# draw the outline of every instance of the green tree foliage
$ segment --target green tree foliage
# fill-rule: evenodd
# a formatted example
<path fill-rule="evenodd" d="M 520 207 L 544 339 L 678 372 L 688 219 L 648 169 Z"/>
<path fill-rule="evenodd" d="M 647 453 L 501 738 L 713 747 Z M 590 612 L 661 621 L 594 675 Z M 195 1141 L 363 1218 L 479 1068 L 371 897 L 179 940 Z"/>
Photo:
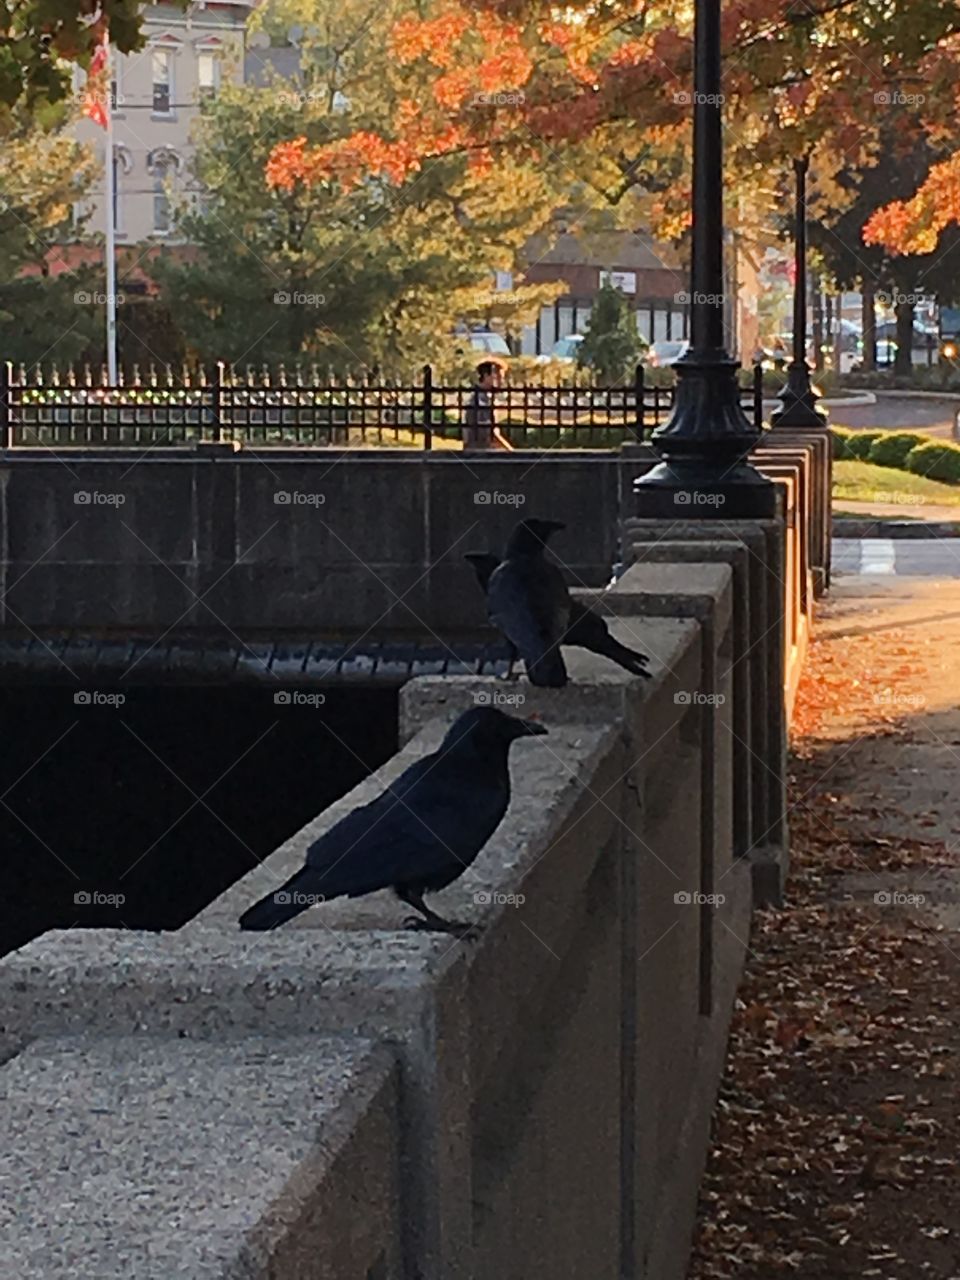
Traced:
<path fill-rule="evenodd" d="M 378 367 L 383 374 L 407 376 L 422 362 L 455 360 L 457 321 L 497 322 L 514 332 L 558 292 L 555 286 L 527 285 L 519 277 L 519 256 L 527 240 L 546 225 L 557 198 L 542 170 L 510 157 L 481 172 L 462 153 L 439 157 L 397 187 L 374 176 L 349 186 L 333 180 L 310 185 L 268 186 L 263 174 L 275 145 L 299 136 L 314 146 L 389 118 L 396 108 L 385 33 L 400 9 L 350 0 L 336 9 L 302 1 L 283 5 L 285 22 L 302 14 L 301 83 L 277 80 L 266 87 L 227 86 L 206 109 L 198 130 L 195 175 L 208 193 L 199 207 L 182 211 L 179 230 L 192 247 L 187 255 L 170 251 L 151 267 L 191 349 L 202 358 L 255 363 L 304 358 L 338 370 Z M 494 290 L 496 270 L 515 272 L 514 288 Z"/>
<path fill-rule="evenodd" d="M 103 285 L 92 268 L 79 266 L 67 240 L 74 234 L 72 206 L 86 195 L 97 167 L 90 151 L 62 132 L 48 131 L 24 123 L 21 116 L 0 150 L 0 346 L 4 358 L 29 365 L 41 360 L 68 362 L 85 350 L 103 327 L 103 311 L 96 298 Z"/>
<path fill-rule="evenodd" d="M 578 363 L 593 369 L 599 382 L 605 385 L 615 385 L 629 380 L 646 345 L 638 333 L 634 314 L 627 298 L 620 290 L 608 283 L 603 286 L 595 297 L 586 331 L 578 352 Z"/>
<path fill-rule="evenodd" d="M 70 94 L 70 62 L 87 65 L 106 23 L 114 46 L 126 53 L 139 45 L 143 5 L 137 0 L 6 0 L 0 6 L 0 135 L 16 128 L 16 109 L 19 105 L 41 115 L 52 105 L 63 102 Z"/>

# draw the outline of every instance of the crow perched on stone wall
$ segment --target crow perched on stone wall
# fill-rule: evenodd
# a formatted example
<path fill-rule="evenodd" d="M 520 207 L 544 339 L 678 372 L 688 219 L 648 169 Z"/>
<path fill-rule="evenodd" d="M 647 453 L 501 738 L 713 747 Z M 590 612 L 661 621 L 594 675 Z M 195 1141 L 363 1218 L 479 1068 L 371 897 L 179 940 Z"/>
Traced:
<path fill-rule="evenodd" d="M 522 520 L 513 531 L 507 544 L 505 558 L 491 574 L 487 586 L 488 611 L 490 619 L 524 660 L 527 676 L 535 686 L 563 687 L 568 678 L 559 643 L 568 629 L 571 600 L 569 591 L 559 567 L 545 556 L 546 543 L 552 533 L 565 527 L 561 522 L 535 519 Z"/>
<path fill-rule="evenodd" d="M 356 897 L 389 887 L 422 917 L 406 921 L 409 927 L 454 931 L 464 927 L 443 919 L 424 904 L 423 894 L 444 889 L 468 868 L 501 822 L 510 801 L 509 748 L 517 738 L 545 734 L 547 730 L 537 722 L 511 717 L 492 707 L 476 707 L 458 716 L 438 749 L 414 763 L 379 797 L 346 815 L 308 848 L 305 865 L 279 889 L 248 909 L 239 921 L 244 930 L 268 930 L 286 923 L 311 905 L 344 896 Z"/>
<path fill-rule="evenodd" d="M 630 673 L 647 678 L 652 677 L 646 666 L 649 661 L 648 656 L 625 646 L 612 636 L 605 619 L 571 597 L 569 611 L 569 623 L 561 644 L 581 648 L 612 660 Z M 488 552 L 470 552 L 463 557 L 472 565 L 478 581 L 485 594 L 492 574 L 501 562 L 496 554 Z M 513 659 L 517 656 L 514 648 Z"/>

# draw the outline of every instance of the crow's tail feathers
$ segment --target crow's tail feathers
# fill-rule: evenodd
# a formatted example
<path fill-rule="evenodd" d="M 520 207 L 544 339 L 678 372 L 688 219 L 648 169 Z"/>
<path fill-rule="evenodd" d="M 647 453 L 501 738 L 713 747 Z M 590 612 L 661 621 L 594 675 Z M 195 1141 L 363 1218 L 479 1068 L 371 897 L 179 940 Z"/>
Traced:
<path fill-rule="evenodd" d="M 652 679 L 652 674 L 646 667 L 649 657 L 622 644 L 609 634 L 605 639 L 602 648 L 596 650 L 612 660 L 632 674 Z"/>
<path fill-rule="evenodd" d="M 316 902 L 324 901 L 323 896 L 315 892 L 317 881 L 316 870 L 305 866 L 279 889 L 268 895 L 250 908 L 239 919 L 240 928 L 246 930 L 269 930 L 279 927 L 294 918 Z"/>
<path fill-rule="evenodd" d="M 526 664 L 527 675 L 532 684 L 542 687 L 562 687 L 566 685 L 568 677 L 564 661 L 559 646 L 554 646 L 534 661 Z"/>

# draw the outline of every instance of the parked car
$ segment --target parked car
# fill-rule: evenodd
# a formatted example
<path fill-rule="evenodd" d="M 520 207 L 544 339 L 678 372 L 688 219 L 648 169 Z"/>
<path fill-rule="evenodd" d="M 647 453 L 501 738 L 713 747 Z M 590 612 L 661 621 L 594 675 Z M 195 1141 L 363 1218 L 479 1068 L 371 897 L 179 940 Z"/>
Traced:
<path fill-rule="evenodd" d="M 689 348 L 689 343 L 685 341 L 659 341 L 651 344 L 646 353 L 646 363 L 655 368 L 666 367 L 672 365 L 683 356 L 684 356 Z"/>
<path fill-rule="evenodd" d="M 578 357 L 579 349 L 584 339 L 584 335 L 576 334 L 571 334 L 559 339 L 555 343 L 546 359 L 564 362 L 576 362 Z"/>
<path fill-rule="evenodd" d="M 470 344 L 474 351 L 482 355 L 487 355 L 502 359 L 511 359 L 513 354 L 505 338 L 500 334 L 490 331 L 473 331 L 468 335 Z"/>

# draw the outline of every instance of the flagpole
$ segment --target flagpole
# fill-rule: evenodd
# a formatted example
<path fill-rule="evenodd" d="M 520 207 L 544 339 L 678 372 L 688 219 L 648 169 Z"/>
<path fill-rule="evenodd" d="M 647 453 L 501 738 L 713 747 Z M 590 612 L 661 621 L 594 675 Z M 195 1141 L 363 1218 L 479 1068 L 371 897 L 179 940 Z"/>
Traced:
<path fill-rule="evenodd" d="M 110 44 L 106 39 L 105 84 L 106 148 L 105 175 L 106 207 L 106 342 L 108 381 L 110 386 L 116 386 L 118 381 L 117 372 L 116 278 L 115 257 L 116 229 L 115 222 L 115 170 L 113 136 L 113 113 Z"/>

